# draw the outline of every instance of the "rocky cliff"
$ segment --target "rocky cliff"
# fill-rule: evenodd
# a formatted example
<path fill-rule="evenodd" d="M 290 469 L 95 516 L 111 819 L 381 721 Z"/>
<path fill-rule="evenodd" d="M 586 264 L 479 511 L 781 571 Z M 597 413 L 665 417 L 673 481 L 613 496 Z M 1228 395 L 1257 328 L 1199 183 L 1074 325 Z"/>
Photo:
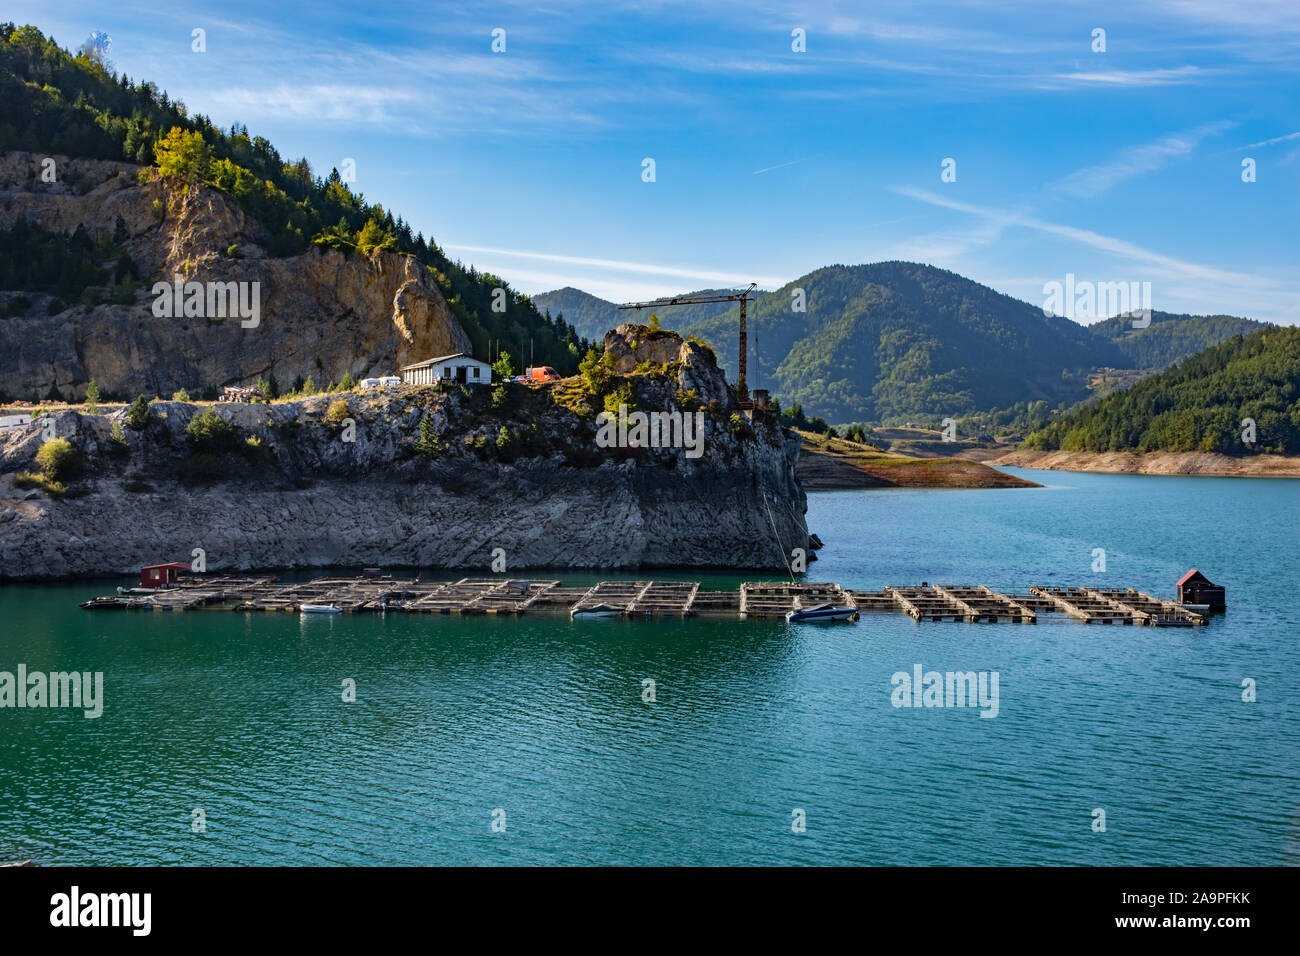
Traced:
<path fill-rule="evenodd" d="M 544 568 L 715 567 L 783 569 L 788 551 L 811 545 L 804 521 L 806 499 L 794 473 L 800 442 L 762 410 L 751 419 L 740 413 L 710 350 L 671 334 L 626 325 L 606 337 L 606 361 L 586 375 L 543 386 L 409 386 L 263 405 L 201 405 L 161 401 L 150 404 L 148 419 L 129 424 L 125 408 L 95 415 L 66 410 L 0 436 L 0 578 L 126 573 L 157 560 L 185 559 L 202 547 L 209 570 L 357 564 L 491 570 L 494 549 L 501 548 L 508 572 Z M 698 449 L 629 442 L 612 447 L 600 442 L 601 410 L 623 404 L 640 411 L 697 416 L 704 426 Z M 77 460 L 60 498 L 17 481 L 51 433 L 70 442 Z"/>
<path fill-rule="evenodd" d="M 56 157 L 60 181 L 45 184 L 39 174 L 42 157 L 15 151 L 0 157 L 0 228 L 9 228 L 20 218 L 45 229 L 65 233 L 82 226 L 94 237 L 117 235 L 139 274 L 150 278 L 132 305 L 97 305 L 88 312 L 79 304 L 47 316 L 51 296 L 32 295 L 29 313 L 0 320 L 0 395 L 23 399 L 45 396 L 53 385 L 64 395 L 81 395 L 91 378 L 108 395 L 170 395 L 182 387 L 192 392 L 274 376 L 283 387 L 309 375 L 319 382 L 386 374 L 409 362 L 470 349 L 469 338 L 449 310 L 430 272 L 412 257 L 379 250 L 366 257 L 322 248 L 288 258 L 268 258 L 262 250 L 263 230 L 227 194 L 205 187 L 181 188 L 158 180 L 139 182 L 139 167 L 124 163 Z M 244 327 L 239 319 L 196 316 L 157 317 L 153 311 L 152 281 L 178 275 L 187 281 L 258 283 L 261 313 L 256 327 Z"/>

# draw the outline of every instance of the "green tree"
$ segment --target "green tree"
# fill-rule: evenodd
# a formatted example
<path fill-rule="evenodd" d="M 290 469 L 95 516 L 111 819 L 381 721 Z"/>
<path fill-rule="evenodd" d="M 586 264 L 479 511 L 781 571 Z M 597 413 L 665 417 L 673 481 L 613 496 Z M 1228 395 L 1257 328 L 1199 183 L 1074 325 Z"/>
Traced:
<path fill-rule="evenodd" d="M 328 408 L 326 414 L 326 420 L 335 425 L 341 424 L 349 415 L 349 407 L 346 399 L 338 398 L 331 403 Z"/>
<path fill-rule="evenodd" d="M 443 444 L 440 437 L 437 433 L 430 415 L 426 413 L 421 419 L 419 427 L 419 436 L 415 444 L 416 451 L 424 457 L 433 457 L 441 453 L 443 449 Z"/>
<path fill-rule="evenodd" d="M 143 395 L 140 395 L 129 408 L 126 415 L 126 423 L 134 430 L 139 431 L 146 427 L 150 418 L 148 403 Z"/>
<path fill-rule="evenodd" d="M 513 461 L 516 456 L 517 451 L 515 437 L 511 430 L 503 424 L 499 430 L 495 445 L 498 458 L 505 462 Z"/>
<path fill-rule="evenodd" d="M 208 178 L 212 162 L 211 152 L 200 132 L 189 132 L 174 126 L 154 145 L 155 163 L 162 176 L 174 176 L 191 185 L 198 184 Z"/>
<path fill-rule="evenodd" d="M 43 443 L 36 455 L 36 461 L 45 477 L 51 481 L 58 481 L 74 477 L 79 469 L 79 454 L 67 439 L 57 438 Z"/>
<path fill-rule="evenodd" d="M 193 451 L 197 453 L 218 453 L 233 449 L 238 442 L 238 431 L 234 425 L 222 418 L 210 406 L 200 414 L 191 419 L 187 427 L 187 439 Z"/>
<path fill-rule="evenodd" d="M 109 449 L 111 455 L 118 456 L 124 455 L 130 450 L 125 431 L 120 420 L 115 420 L 111 426 L 109 440 Z"/>
<path fill-rule="evenodd" d="M 500 382 L 515 375 L 514 367 L 510 353 L 503 350 L 492 367 L 494 375 Z"/>
<path fill-rule="evenodd" d="M 364 254 L 368 254 L 376 249 L 392 250 L 397 247 L 396 237 L 389 232 L 373 218 L 370 218 L 357 234 L 356 243 L 357 250 Z"/>
<path fill-rule="evenodd" d="M 182 388 L 173 393 L 172 401 L 179 402 L 183 402 L 187 403 L 191 401 L 191 397 L 187 390 Z"/>
<path fill-rule="evenodd" d="M 91 414 L 97 414 L 99 410 L 99 402 L 101 398 L 101 392 L 94 380 L 92 378 L 87 385 L 85 396 L 85 400 L 86 410 Z"/>
<path fill-rule="evenodd" d="M 594 348 L 590 348 L 579 365 L 579 372 L 590 389 L 598 394 L 608 379 L 608 371 L 603 361 L 603 352 Z"/>

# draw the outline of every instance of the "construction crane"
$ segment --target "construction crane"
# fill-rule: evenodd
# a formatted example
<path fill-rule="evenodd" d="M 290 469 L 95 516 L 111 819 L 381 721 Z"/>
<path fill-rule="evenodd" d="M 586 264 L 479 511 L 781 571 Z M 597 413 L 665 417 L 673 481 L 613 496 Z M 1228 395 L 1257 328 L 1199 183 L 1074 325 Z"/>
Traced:
<path fill-rule="evenodd" d="M 747 300 L 756 290 L 756 283 L 751 283 L 748 289 L 739 292 L 676 296 L 644 302 L 628 303 L 617 306 L 618 310 L 635 310 L 692 304 L 738 301 L 740 306 L 739 327 L 738 397 L 744 408 L 750 403 L 746 383 L 747 359 L 747 330 L 746 326 Z"/>

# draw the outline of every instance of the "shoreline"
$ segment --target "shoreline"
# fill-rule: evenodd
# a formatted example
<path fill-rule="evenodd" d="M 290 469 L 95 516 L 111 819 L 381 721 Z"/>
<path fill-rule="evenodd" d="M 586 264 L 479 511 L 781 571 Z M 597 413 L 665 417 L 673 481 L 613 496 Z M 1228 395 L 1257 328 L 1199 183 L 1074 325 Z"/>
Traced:
<path fill-rule="evenodd" d="M 1081 452 L 1020 450 L 1000 455 L 985 462 L 992 466 L 1112 474 L 1139 474 L 1143 475 L 1263 478 L 1300 478 L 1300 457 L 1264 454 L 1241 458 L 1206 452 Z"/>
<path fill-rule="evenodd" d="M 797 430 L 802 440 L 800 454 L 794 472 L 805 491 L 853 490 L 884 488 L 952 489 L 1028 488 L 1042 487 L 1035 482 L 1002 472 L 986 463 L 967 457 L 924 457 L 899 454 L 837 438 L 829 438 Z"/>

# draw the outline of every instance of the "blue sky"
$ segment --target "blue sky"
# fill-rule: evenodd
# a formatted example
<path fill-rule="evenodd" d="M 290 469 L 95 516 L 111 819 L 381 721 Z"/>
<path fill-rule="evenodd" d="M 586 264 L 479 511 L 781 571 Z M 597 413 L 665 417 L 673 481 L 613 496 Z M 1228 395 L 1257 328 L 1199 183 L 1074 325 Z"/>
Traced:
<path fill-rule="evenodd" d="M 1050 3 L 630 3 L 426 4 L 168 3 L 10 3 L 4 17 L 35 24 L 71 48 L 99 29 L 112 36 L 111 60 L 134 79 L 151 79 L 222 126 L 238 121 L 271 140 L 287 159 L 305 155 L 319 173 L 354 158 L 357 190 L 402 215 L 452 255 L 535 293 L 570 284 L 616 301 L 754 280 L 769 289 L 825 264 L 901 259 L 932 262 L 1039 305 L 1049 281 L 1150 282 L 1154 308 L 1182 312 L 1224 312 L 1294 324 L 1300 316 L 1300 7 L 1294 0 Z M 194 28 L 206 30 L 206 53 L 190 49 Z M 941 182 L 943 159 L 956 160 L 956 181 Z M 1242 160 L 1255 160 L 1256 182 L 1242 182 Z M 505 53 L 492 52 L 492 31 L 505 30 Z M 1105 52 L 1093 52 L 1095 28 L 1105 29 Z M 641 178 L 645 158 L 655 160 L 655 182 Z M 792 50 L 794 29 L 805 31 L 806 51 Z"/>

